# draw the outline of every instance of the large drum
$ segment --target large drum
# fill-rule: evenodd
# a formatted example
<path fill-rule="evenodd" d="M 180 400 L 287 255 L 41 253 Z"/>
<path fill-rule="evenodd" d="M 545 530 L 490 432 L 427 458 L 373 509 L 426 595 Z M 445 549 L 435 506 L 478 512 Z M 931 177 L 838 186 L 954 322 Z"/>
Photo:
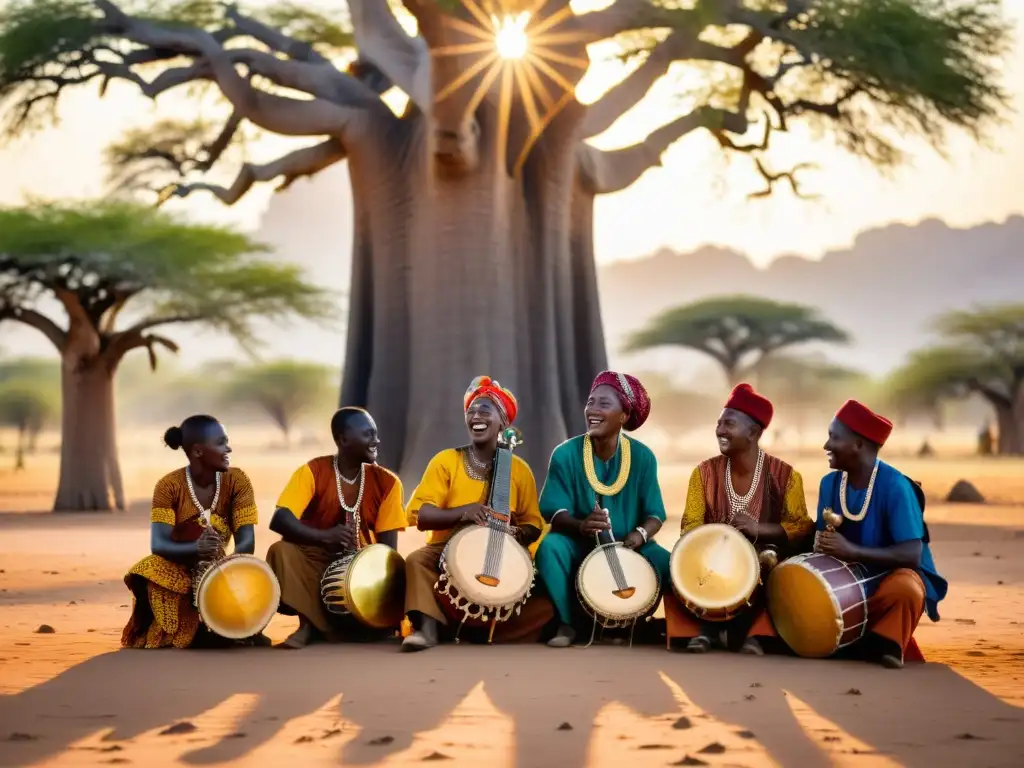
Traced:
<path fill-rule="evenodd" d="M 625 548 L 622 542 L 607 541 L 594 548 L 582 562 L 577 572 L 576 583 L 577 595 L 585 611 L 601 626 L 610 629 L 626 627 L 647 616 L 656 608 L 660 595 L 660 579 L 654 567 L 638 552 Z"/>
<path fill-rule="evenodd" d="M 440 576 L 435 586 L 443 612 L 458 623 L 473 626 L 485 626 L 508 620 L 514 614 L 518 614 L 531 593 L 535 575 L 534 564 L 527 549 L 521 546 L 513 536 L 502 530 L 501 521 L 493 521 L 490 525 L 465 527 L 454 534 L 445 545 L 440 560 Z"/>
<path fill-rule="evenodd" d="M 813 658 L 827 657 L 860 639 L 866 631 L 868 586 L 875 578 L 869 577 L 865 567 L 856 563 L 845 563 L 831 556 L 819 553 L 810 553 L 795 556 L 778 564 L 768 579 L 768 609 L 778 634 L 798 656 Z"/>
<path fill-rule="evenodd" d="M 761 566 L 756 549 L 740 531 L 728 524 L 704 524 L 688 531 L 675 543 L 670 558 L 670 573 L 675 593 L 686 608 L 701 620 L 719 622 L 731 620 L 752 603 L 753 596 L 761 581 Z"/>
<path fill-rule="evenodd" d="M 350 616 L 364 626 L 375 629 L 390 629 L 399 627 L 403 618 L 406 583 L 405 564 L 401 555 L 389 546 L 382 544 L 372 544 L 355 552 L 349 553 L 334 561 L 326 570 L 321 581 L 321 596 L 327 611 L 340 616 Z"/>
<path fill-rule="evenodd" d="M 203 622 L 211 632 L 227 639 L 239 640 L 251 637 L 263 631 L 277 611 L 281 595 L 280 584 L 270 567 L 264 560 L 248 554 L 233 554 L 210 565 L 197 579 L 194 594 L 194 603 Z"/>

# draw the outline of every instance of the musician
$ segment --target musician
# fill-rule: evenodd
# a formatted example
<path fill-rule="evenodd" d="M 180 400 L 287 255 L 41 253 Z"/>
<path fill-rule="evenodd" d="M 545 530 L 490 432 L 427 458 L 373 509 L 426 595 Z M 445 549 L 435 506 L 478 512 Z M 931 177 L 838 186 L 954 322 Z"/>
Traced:
<path fill-rule="evenodd" d="M 125 583 L 133 595 L 132 613 L 122 633 L 121 643 L 123 647 L 152 648 L 234 644 L 214 635 L 201 626 L 199 614 L 193 604 L 194 569 L 200 561 L 212 561 L 224 556 L 225 542 L 233 536 L 235 553 L 254 553 L 257 512 L 252 485 L 244 472 L 230 466 L 231 447 L 223 426 L 210 415 L 194 415 L 164 433 L 164 443 L 173 450 L 183 450 L 187 458 L 187 465 L 166 475 L 157 482 L 153 494 L 151 514 L 151 554 L 134 565 L 125 577 Z M 261 634 L 238 644 L 270 645 L 266 637 Z"/>
<path fill-rule="evenodd" d="M 876 579 L 867 585 L 869 594 L 867 635 L 858 643 L 862 655 L 889 668 L 902 668 L 905 659 L 924 660 L 912 636 L 924 611 L 932 621 L 939 621 L 937 605 L 946 595 L 948 584 L 936 571 L 923 520 L 923 508 L 909 478 L 877 457 L 891 433 L 893 424 L 857 401 L 849 400 L 840 408 L 830 426 L 824 449 L 832 471 L 820 481 L 815 550 L 843 561 L 862 563 Z M 828 530 L 822 513 L 827 507 L 842 515 L 842 522 L 835 531 Z"/>
<path fill-rule="evenodd" d="M 575 639 L 574 619 L 576 604 L 574 585 L 577 568 L 594 545 L 597 532 L 608 531 L 627 548 L 636 550 L 654 566 L 663 584 L 669 584 L 669 553 L 653 540 L 667 516 L 658 480 L 656 457 L 647 446 L 620 433 L 638 429 L 649 417 L 651 402 L 642 382 L 630 375 L 606 371 L 595 377 L 584 411 L 588 431 L 557 446 L 551 455 L 546 482 L 541 493 L 540 510 L 552 527 L 539 546 L 537 556 L 538 575 L 556 607 L 560 625 L 549 647 L 568 647 Z M 600 494 L 600 508 L 596 508 L 596 494 Z"/>
<path fill-rule="evenodd" d="M 279 499 L 269 528 L 283 537 L 269 548 L 266 559 L 281 584 L 280 614 L 299 616 L 299 627 L 281 646 L 294 649 L 322 640 L 371 639 L 382 636 L 383 632 L 371 632 L 350 622 L 342 624 L 325 609 L 320 590 L 322 577 L 327 567 L 343 553 L 357 548 L 355 516 L 359 519 L 359 540 L 362 545 L 381 543 L 397 549 L 397 536 L 406 526 L 402 483 L 397 475 L 376 464 L 379 441 L 377 427 L 371 415 L 361 408 L 346 407 L 336 411 L 331 420 L 331 433 L 337 449 L 335 454 L 316 457 L 296 469 Z"/>
<path fill-rule="evenodd" d="M 773 404 L 745 382 L 735 387 L 726 402 L 715 429 L 721 454 L 700 463 L 691 473 L 681 531 L 681 535 L 705 523 L 726 523 L 737 527 L 759 550 L 769 544 L 783 557 L 810 536 L 814 524 L 808 514 L 801 475 L 790 465 L 762 451 L 758 442 L 773 418 Z M 777 637 L 760 594 L 752 608 L 728 622 L 701 622 L 686 609 L 674 593 L 667 591 L 665 597 L 666 624 L 670 649 L 680 640 L 687 640 L 686 651 L 697 653 L 708 652 L 724 630 L 726 646 L 747 654 L 763 655 L 760 639 Z"/>
<path fill-rule="evenodd" d="M 462 447 L 443 450 L 431 459 L 407 507 L 409 523 L 428 533 L 427 544 L 406 557 L 406 611 L 414 630 L 403 642 L 402 651 L 418 651 L 435 646 L 440 641 L 440 629 L 449 622 L 437 602 L 448 598 L 437 596 L 434 586 L 440 574 L 440 558 L 446 542 L 460 528 L 466 525 L 486 525 L 490 511 L 487 506 L 490 472 L 500 433 L 515 421 L 519 405 L 512 393 L 486 375 L 473 379 L 462 400 L 470 443 Z M 540 537 L 543 521 L 539 512 L 535 479 L 527 463 L 513 454 L 511 473 L 510 507 L 513 537 L 527 549 Z M 536 641 L 553 614 L 550 602 L 535 594 L 522 607 L 520 615 L 498 624 L 493 637 L 495 642 Z"/>

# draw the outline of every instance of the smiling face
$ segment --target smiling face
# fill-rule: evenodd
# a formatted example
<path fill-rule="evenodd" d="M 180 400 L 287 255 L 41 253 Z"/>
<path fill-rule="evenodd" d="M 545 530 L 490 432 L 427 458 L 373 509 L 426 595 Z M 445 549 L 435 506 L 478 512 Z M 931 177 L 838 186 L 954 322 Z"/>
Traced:
<path fill-rule="evenodd" d="M 829 427 L 827 439 L 823 447 L 831 469 L 836 470 L 848 471 L 856 467 L 860 459 L 861 454 L 865 447 L 866 441 L 837 419 L 833 419 Z"/>
<path fill-rule="evenodd" d="M 496 445 L 498 437 L 503 425 L 502 419 L 497 405 L 488 397 L 479 397 L 470 404 L 466 414 L 466 423 L 472 444 L 482 447 Z"/>
<path fill-rule="evenodd" d="M 364 412 L 359 412 L 350 416 L 343 431 L 338 437 L 337 444 L 339 452 L 352 464 L 360 463 L 375 464 L 380 443 L 377 426 L 371 416 Z"/>
<path fill-rule="evenodd" d="M 230 467 L 230 460 L 229 455 L 232 451 L 225 429 L 220 423 L 212 423 L 205 427 L 202 441 L 194 443 L 188 451 L 190 458 L 196 460 L 203 466 L 217 472 L 226 472 Z"/>
<path fill-rule="evenodd" d="M 610 385 L 600 385 L 591 392 L 585 407 L 585 415 L 587 427 L 587 434 L 593 439 L 598 440 L 610 437 L 619 432 L 628 419 L 618 394 Z"/>
<path fill-rule="evenodd" d="M 734 409 L 726 408 L 721 413 L 716 428 L 716 434 L 721 454 L 728 456 L 739 454 L 749 449 L 752 444 L 756 444 L 760 438 L 761 428 L 755 421 L 744 413 Z"/>

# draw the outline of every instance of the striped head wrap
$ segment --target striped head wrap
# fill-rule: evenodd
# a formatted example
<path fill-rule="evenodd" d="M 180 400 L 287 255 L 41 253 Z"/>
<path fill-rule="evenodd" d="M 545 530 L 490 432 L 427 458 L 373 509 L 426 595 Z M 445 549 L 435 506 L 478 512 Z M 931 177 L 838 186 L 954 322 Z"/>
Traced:
<path fill-rule="evenodd" d="M 628 374 L 610 371 L 604 371 L 596 376 L 591 388 L 592 393 L 598 386 L 607 385 L 616 391 L 623 408 L 628 417 L 624 427 L 628 431 L 633 431 L 642 426 L 650 414 L 651 404 L 647 391 L 637 378 Z"/>
<path fill-rule="evenodd" d="M 473 402 L 481 397 L 485 397 L 494 402 L 497 407 L 504 426 L 509 426 L 514 422 L 518 412 L 518 403 L 511 391 L 502 387 L 499 382 L 487 376 L 477 376 L 471 383 L 464 396 L 464 411 L 468 411 Z"/>

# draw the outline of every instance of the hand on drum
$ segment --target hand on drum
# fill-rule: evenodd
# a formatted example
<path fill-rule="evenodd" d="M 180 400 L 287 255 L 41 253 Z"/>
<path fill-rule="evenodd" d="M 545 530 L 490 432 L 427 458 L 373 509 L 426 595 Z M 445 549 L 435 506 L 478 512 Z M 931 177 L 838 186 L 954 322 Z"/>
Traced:
<path fill-rule="evenodd" d="M 733 524 L 739 531 L 752 540 L 757 538 L 758 533 L 758 522 L 752 518 L 744 514 L 736 514 L 733 520 Z"/>
<path fill-rule="evenodd" d="M 595 509 L 582 521 L 580 529 L 581 534 L 586 535 L 595 535 L 602 531 L 610 530 L 610 515 L 606 508 Z"/>
<path fill-rule="evenodd" d="M 858 558 L 856 546 L 836 531 L 826 531 L 818 532 L 815 543 L 815 551 L 834 557 L 844 562 L 855 562 Z"/>
<path fill-rule="evenodd" d="M 477 525 L 486 525 L 493 514 L 493 510 L 483 504 L 476 504 L 472 505 L 468 505 L 462 515 L 462 521 L 475 523 Z"/>
<path fill-rule="evenodd" d="M 640 548 L 644 545 L 645 541 L 642 535 L 636 531 L 632 531 L 622 540 L 625 548 L 633 550 Z"/>
<path fill-rule="evenodd" d="M 223 553 L 223 541 L 217 531 L 210 526 L 206 526 L 196 543 L 197 554 L 200 561 L 210 561 L 218 559 Z"/>
<path fill-rule="evenodd" d="M 324 544 L 327 549 L 336 552 L 348 551 L 356 548 L 355 545 L 355 535 L 352 526 L 347 524 L 339 524 L 323 531 L 324 537 Z"/>

